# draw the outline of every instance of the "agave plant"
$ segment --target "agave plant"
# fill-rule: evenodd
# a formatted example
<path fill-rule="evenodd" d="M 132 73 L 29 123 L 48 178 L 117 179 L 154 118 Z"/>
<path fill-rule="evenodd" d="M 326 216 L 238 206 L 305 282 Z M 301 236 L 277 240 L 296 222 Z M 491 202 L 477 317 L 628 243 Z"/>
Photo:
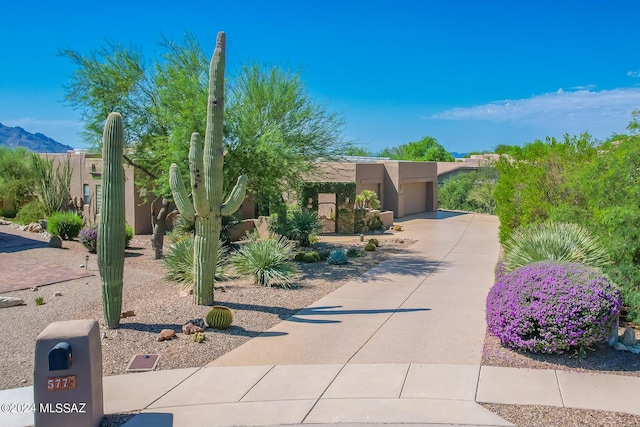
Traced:
<path fill-rule="evenodd" d="M 541 261 L 555 261 L 577 263 L 596 268 L 601 268 L 611 263 L 609 254 L 599 240 L 585 229 L 575 224 L 561 223 L 547 223 L 543 224 L 537 224 L 515 230 L 504 245 L 505 255 L 503 262 L 505 272 L 509 272 L 526 265 Z"/>
<path fill-rule="evenodd" d="M 304 210 L 295 211 L 288 222 L 289 230 L 289 237 L 298 241 L 301 247 L 308 247 L 310 243 L 310 238 L 318 233 L 322 228 L 318 218 L 317 213 L 303 209 Z"/>
<path fill-rule="evenodd" d="M 231 256 L 231 261 L 237 273 L 241 275 L 254 277 L 254 284 L 269 287 L 276 285 L 287 287 L 291 285 L 298 270 L 296 266 L 290 261 L 293 250 L 293 245 L 286 237 L 274 235 L 267 239 L 259 240 L 254 240 L 246 239 L 239 250 Z"/>
<path fill-rule="evenodd" d="M 164 262 L 167 270 L 165 277 L 166 279 L 180 282 L 181 290 L 187 290 L 193 286 L 193 274 L 194 240 L 193 235 L 189 237 L 178 239 L 171 245 L 164 258 Z M 226 279 L 224 268 L 227 262 L 229 250 L 227 246 L 218 245 L 218 252 L 215 281 L 221 281 Z"/>

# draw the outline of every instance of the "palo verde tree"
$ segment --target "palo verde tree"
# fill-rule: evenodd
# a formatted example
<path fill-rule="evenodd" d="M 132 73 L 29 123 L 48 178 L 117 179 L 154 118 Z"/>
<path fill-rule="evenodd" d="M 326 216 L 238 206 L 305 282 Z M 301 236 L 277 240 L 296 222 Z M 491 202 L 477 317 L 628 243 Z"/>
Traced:
<path fill-rule="evenodd" d="M 138 187 L 155 196 L 151 208 L 153 231 L 152 241 L 156 259 L 161 257 L 166 220 L 169 216 L 170 208 L 169 200 L 171 195 L 166 172 L 172 162 L 177 162 L 181 155 L 186 156 L 190 132 L 204 130 L 205 123 L 203 106 L 206 106 L 206 77 L 207 61 L 200 46 L 189 33 L 179 44 L 163 38 L 159 45 L 165 50 L 161 59 L 149 65 L 144 59 L 140 49 L 112 42 L 85 55 L 70 49 L 61 50 L 60 55 L 72 61 L 76 68 L 66 89 L 65 99 L 68 104 L 81 111 L 84 124 L 83 138 L 101 150 L 103 120 L 110 112 L 119 111 L 123 116 L 125 150 L 124 161 L 140 171 L 135 176 Z"/>
<path fill-rule="evenodd" d="M 207 74 L 208 62 L 202 48 L 193 36 L 188 35 L 179 43 L 164 39 L 159 43 L 164 52 L 158 59 L 150 63 L 144 60 L 140 49 L 112 42 L 85 55 L 70 49 L 62 50 L 60 55 L 72 61 L 76 68 L 66 89 L 65 101 L 82 112 L 85 125 L 85 139 L 100 145 L 104 118 L 112 111 L 119 111 L 123 117 L 125 129 L 125 161 L 141 170 L 136 176 L 136 184 L 162 199 L 171 197 L 166 171 L 175 162 L 184 177 L 189 176 L 188 166 L 183 160 L 188 156 L 191 132 L 204 133 L 206 124 Z M 225 191 L 230 191 L 236 176 L 249 173 L 251 177 L 248 190 L 263 207 L 282 202 L 282 192 L 296 187 L 319 159 L 332 159 L 350 145 L 341 140 L 342 119 L 310 96 L 300 74 L 275 66 L 268 68 L 250 64 L 241 66 L 228 81 L 225 128 Z"/>
<path fill-rule="evenodd" d="M 247 191 L 254 196 L 265 215 L 270 208 L 278 207 L 282 202 L 282 194 L 299 186 L 305 176 L 317 167 L 316 161 L 333 159 L 350 145 L 342 141 L 340 134 L 343 123 L 342 117 L 328 111 L 325 106 L 313 100 L 308 92 L 300 74 L 274 66 L 267 68 L 255 64 L 241 67 L 231 82 L 228 111 L 226 125 L 228 132 L 226 141 L 228 151 L 225 157 L 225 169 L 231 177 L 249 173 L 251 177 Z"/>

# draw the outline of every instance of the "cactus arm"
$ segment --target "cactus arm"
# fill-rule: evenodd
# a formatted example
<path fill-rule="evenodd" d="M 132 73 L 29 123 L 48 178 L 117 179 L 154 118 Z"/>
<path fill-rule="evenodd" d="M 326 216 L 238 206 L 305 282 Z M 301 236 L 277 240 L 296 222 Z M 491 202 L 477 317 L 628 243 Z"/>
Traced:
<path fill-rule="evenodd" d="M 227 200 L 222 204 L 221 209 L 221 216 L 227 216 L 232 214 L 237 211 L 244 200 L 246 192 L 247 184 L 247 176 L 242 174 L 238 179 L 236 184 Z"/>
<path fill-rule="evenodd" d="M 189 156 L 189 162 L 191 185 L 193 200 L 193 205 L 198 216 L 203 217 L 207 217 L 211 210 L 209 202 L 207 198 L 206 190 L 204 182 L 204 172 L 203 149 L 202 142 L 200 136 L 197 132 L 194 132 L 191 137 Z"/>
<path fill-rule="evenodd" d="M 177 207 L 182 216 L 190 221 L 194 221 L 195 215 L 193 205 L 190 200 L 179 170 L 176 164 L 172 164 L 170 168 L 170 187 Z"/>
<path fill-rule="evenodd" d="M 226 38 L 224 32 L 219 32 L 216 41 L 216 47 L 210 65 L 206 131 L 205 135 L 204 160 L 206 179 L 207 197 L 213 209 L 219 209 L 222 203 L 223 191 L 222 179 L 223 173 L 223 134 L 224 112 L 224 79 L 226 51 L 225 46 Z"/>

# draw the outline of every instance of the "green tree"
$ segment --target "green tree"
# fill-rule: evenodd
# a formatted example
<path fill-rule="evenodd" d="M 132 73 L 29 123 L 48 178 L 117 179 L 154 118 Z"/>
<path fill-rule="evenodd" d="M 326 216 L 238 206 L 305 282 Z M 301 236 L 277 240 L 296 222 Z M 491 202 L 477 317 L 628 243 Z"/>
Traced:
<path fill-rule="evenodd" d="M 81 111 L 85 125 L 84 138 L 100 148 L 103 123 L 110 111 L 121 111 L 125 124 L 125 161 L 143 172 L 136 175 L 136 183 L 159 197 L 163 207 L 153 213 L 154 222 L 161 224 L 158 212 L 168 213 L 166 201 L 171 195 L 166 172 L 172 163 L 177 164 L 184 178 L 188 178 L 188 165 L 182 160 L 188 156 L 191 132 L 205 133 L 208 59 L 196 38 L 188 33 L 179 43 L 164 38 L 159 42 L 163 53 L 157 60 L 147 63 L 139 49 L 112 42 L 85 55 L 70 49 L 60 50 L 60 55 L 69 59 L 76 67 L 66 91 L 65 100 L 73 107 Z M 277 67 L 265 68 L 255 64 L 243 66 L 229 79 L 225 112 L 225 178 L 225 189 L 230 190 L 237 176 L 249 173 L 251 177 L 249 191 L 265 209 L 274 204 L 281 204 L 282 192 L 296 187 L 304 175 L 313 170 L 318 159 L 333 159 L 349 146 L 341 140 L 342 119 L 311 98 L 299 73 Z"/>
<path fill-rule="evenodd" d="M 345 147 L 341 154 L 346 156 L 365 157 L 372 157 L 373 153 L 366 148 L 355 144 L 350 144 L 349 146 Z"/>
<path fill-rule="evenodd" d="M 347 146 L 339 136 L 344 122 L 337 114 L 329 112 L 324 105 L 312 99 L 299 73 L 275 66 L 268 68 L 255 64 L 242 66 L 230 83 L 226 121 L 228 151 L 225 157 L 225 176 L 251 175 L 247 191 L 255 197 L 263 214 L 282 203 L 282 194 L 298 187 L 306 175 L 316 169 L 318 159 L 328 160 L 336 158 Z"/>
<path fill-rule="evenodd" d="M 18 147 L 14 149 L 2 146 L 0 149 L 0 200 L 5 202 L 8 206 L 4 209 L 0 209 L 0 214 L 9 217 L 14 217 L 21 206 L 33 197 L 33 175 L 29 167 L 29 158 L 27 150 L 21 147 Z"/>
<path fill-rule="evenodd" d="M 402 145 L 398 147 L 386 148 L 379 154 L 383 157 L 388 157 L 394 160 L 430 161 L 454 161 L 453 157 L 434 137 L 426 136 L 419 140 Z"/>

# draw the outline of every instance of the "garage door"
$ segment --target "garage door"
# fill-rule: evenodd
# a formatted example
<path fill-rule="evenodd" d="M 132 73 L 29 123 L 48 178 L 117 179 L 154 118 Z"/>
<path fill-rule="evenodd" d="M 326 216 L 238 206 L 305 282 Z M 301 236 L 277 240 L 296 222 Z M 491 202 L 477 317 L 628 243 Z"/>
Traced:
<path fill-rule="evenodd" d="M 407 183 L 403 185 L 404 203 L 404 215 L 427 211 L 427 187 L 428 183 L 422 182 L 418 183 Z"/>

